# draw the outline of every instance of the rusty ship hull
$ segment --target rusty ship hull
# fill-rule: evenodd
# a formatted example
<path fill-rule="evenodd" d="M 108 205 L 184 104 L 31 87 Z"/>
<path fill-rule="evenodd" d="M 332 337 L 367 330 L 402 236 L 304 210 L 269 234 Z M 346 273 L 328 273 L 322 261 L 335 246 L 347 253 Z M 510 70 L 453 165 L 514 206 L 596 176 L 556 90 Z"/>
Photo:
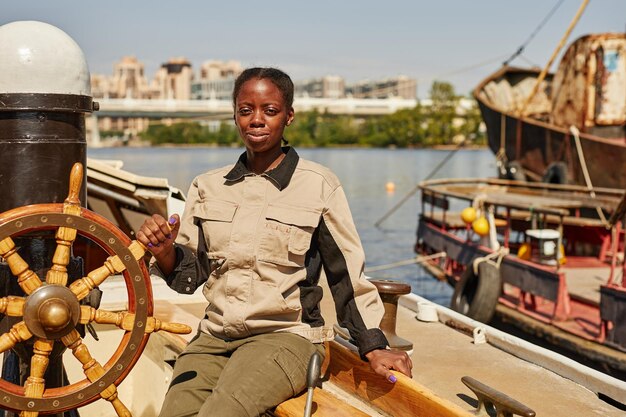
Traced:
<path fill-rule="evenodd" d="M 545 182 L 574 184 L 598 187 L 626 188 L 626 171 L 618 168 L 626 165 L 626 34 L 601 34 L 582 37 L 573 43 L 565 53 L 555 74 L 548 74 L 540 84 L 536 93 L 531 93 L 540 75 L 540 69 L 504 67 L 483 80 L 475 89 L 473 94 L 478 103 L 487 131 L 489 147 L 497 155 L 501 178 L 540 180 Z"/>

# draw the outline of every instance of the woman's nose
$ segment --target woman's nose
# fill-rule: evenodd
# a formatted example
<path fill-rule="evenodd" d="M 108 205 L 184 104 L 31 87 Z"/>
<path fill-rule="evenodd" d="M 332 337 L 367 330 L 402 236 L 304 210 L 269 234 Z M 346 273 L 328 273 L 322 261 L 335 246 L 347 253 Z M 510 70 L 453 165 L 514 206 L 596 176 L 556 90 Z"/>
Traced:
<path fill-rule="evenodd" d="M 255 111 L 251 120 L 251 124 L 255 125 L 264 125 L 264 116 L 262 111 Z"/>

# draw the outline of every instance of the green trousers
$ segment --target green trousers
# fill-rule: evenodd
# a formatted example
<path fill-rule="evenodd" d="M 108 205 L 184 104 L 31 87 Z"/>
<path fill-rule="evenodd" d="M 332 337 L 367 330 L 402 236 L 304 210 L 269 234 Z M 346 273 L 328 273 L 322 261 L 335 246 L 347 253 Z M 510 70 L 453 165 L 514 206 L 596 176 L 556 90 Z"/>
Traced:
<path fill-rule="evenodd" d="M 305 389 L 308 361 L 315 350 L 324 356 L 323 344 L 313 344 L 303 337 L 290 333 L 272 333 L 254 336 L 244 339 L 227 341 L 199 332 L 177 359 L 172 380 L 160 413 L 160 417 L 181 417 L 185 416 L 246 417 L 258 416 Z"/>

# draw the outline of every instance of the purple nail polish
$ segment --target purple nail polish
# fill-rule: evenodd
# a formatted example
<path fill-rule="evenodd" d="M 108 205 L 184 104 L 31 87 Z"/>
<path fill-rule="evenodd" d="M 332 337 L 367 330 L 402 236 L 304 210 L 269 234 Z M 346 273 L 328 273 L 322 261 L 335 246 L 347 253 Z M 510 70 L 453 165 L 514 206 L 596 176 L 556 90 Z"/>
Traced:
<path fill-rule="evenodd" d="M 151 247 L 149 248 L 153 247 L 153 245 L 150 241 L 147 245 L 147 247 Z"/>
<path fill-rule="evenodd" d="M 390 375 L 388 379 L 389 381 L 393 383 L 397 382 L 397 379 L 395 375 Z"/>
<path fill-rule="evenodd" d="M 166 235 L 167 240 L 168 239 L 171 239 L 172 236 L 173 235 L 170 234 Z"/>
<path fill-rule="evenodd" d="M 176 219 L 174 217 L 170 217 L 168 222 L 170 225 L 174 225 L 176 223 Z"/>

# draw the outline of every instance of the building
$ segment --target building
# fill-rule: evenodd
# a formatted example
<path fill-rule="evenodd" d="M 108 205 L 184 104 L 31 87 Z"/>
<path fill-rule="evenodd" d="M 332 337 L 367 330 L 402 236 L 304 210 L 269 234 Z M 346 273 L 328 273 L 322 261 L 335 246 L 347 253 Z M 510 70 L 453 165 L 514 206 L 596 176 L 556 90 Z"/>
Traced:
<path fill-rule="evenodd" d="M 154 83 L 154 87 L 157 93 L 159 99 L 191 100 L 191 84 L 194 78 L 190 62 L 181 56 L 177 58 L 173 58 L 161 65 L 155 76 Z"/>
<path fill-rule="evenodd" d="M 144 64 L 138 61 L 136 57 L 132 56 L 126 56 L 114 66 L 114 74 L 112 78 L 109 92 L 111 98 L 144 98 L 148 89 L 148 84 L 144 72 Z"/>
<path fill-rule="evenodd" d="M 125 56 L 118 63 L 114 64 L 113 76 L 91 74 L 92 96 L 96 99 L 148 99 L 157 98 L 158 91 L 149 85 L 144 73 L 144 64 L 133 56 Z M 131 117 L 98 117 L 97 113 L 91 116 L 89 124 L 97 124 L 97 129 L 92 125 L 91 131 L 97 130 L 107 136 L 122 137 L 131 136 L 148 128 L 149 122 L 147 118 Z"/>
<path fill-rule="evenodd" d="M 91 78 L 92 90 L 92 94 L 94 98 L 131 98 L 135 99 L 152 98 L 154 93 L 150 88 L 144 72 L 144 64 L 139 61 L 133 56 L 124 56 L 119 63 L 114 64 L 114 69 L 113 76 L 108 77 L 103 75 L 93 74 Z"/>
<path fill-rule="evenodd" d="M 106 98 L 110 98 L 111 82 L 111 77 L 104 75 L 91 73 L 91 93 L 93 98 L 97 99 Z"/>
<path fill-rule="evenodd" d="M 329 75 L 321 78 L 303 81 L 295 83 L 295 96 L 300 97 L 327 98 L 341 98 L 345 97 L 345 83 L 342 77 Z"/>
<path fill-rule="evenodd" d="M 239 61 L 228 61 L 226 62 L 213 60 L 204 62 L 201 66 L 199 74 L 199 79 L 191 83 L 191 98 L 199 100 L 213 99 L 226 100 L 231 100 L 235 79 L 243 70 Z"/>
<path fill-rule="evenodd" d="M 354 84 L 346 88 L 346 94 L 350 95 L 355 98 L 371 98 L 378 99 L 396 97 L 407 99 L 416 99 L 417 93 L 417 80 L 404 76 L 375 81 L 365 81 Z"/>

